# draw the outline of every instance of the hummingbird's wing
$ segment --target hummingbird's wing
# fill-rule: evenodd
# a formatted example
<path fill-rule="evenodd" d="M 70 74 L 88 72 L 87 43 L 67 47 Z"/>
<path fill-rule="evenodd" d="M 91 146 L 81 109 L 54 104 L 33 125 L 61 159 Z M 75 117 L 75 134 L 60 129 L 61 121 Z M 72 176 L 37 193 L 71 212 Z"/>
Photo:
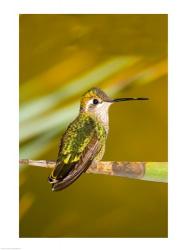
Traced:
<path fill-rule="evenodd" d="M 81 156 L 79 160 L 74 166 L 74 168 L 70 171 L 66 177 L 53 184 L 52 189 L 54 191 L 62 190 L 74 182 L 81 174 L 87 170 L 90 165 L 91 165 L 95 155 L 97 154 L 101 147 L 100 146 L 98 141 L 97 140 L 96 142 L 94 138 L 90 143 L 91 147 L 90 148 L 89 144 Z M 93 142 L 94 144 L 94 145 L 92 144 Z"/>
<path fill-rule="evenodd" d="M 65 134 L 62 139 L 60 144 L 58 157 L 55 169 L 52 172 L 49 178 L 49 182 L 53 183 L 52 190 L 55 191 L 63 189 L 68 186 L 72 183 L 90 166 L 96 155 L 100 152 L 101 148 L 101 144 L 97 134 L 96 125 L 93 119 L 87 117 L 81 120 L 81 118 L 77 118 L 68 128 Z"/>

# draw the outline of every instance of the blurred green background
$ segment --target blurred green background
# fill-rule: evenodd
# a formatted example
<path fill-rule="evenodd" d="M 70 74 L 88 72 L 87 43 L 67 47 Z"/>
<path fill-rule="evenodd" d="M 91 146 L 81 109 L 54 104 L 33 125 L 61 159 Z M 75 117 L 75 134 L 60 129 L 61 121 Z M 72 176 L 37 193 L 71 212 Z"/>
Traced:
<path fill-rule="evenodd" d="M 85 91 L 94 86 L 100 87 L 112 97 L 150 97 L 150 102 L 130 102 L 113 105 L 110 110 L 110 133 L 108 138 L 104 160 L 147 161 L 167 161 L 167 15 L 113 15 L 28 15 L 20 15 L 20 158 L 56 160 L 59 141 L 62 134 L 70 121 L 72 121 L 79 111 L 79 98 Z M 47 179 L 51 170 L 25 166 L 20 169 L 20 237 L 167 237 L 167 184 L 136 180 L 111 176 L 84 174 L 72 185 L 63 191 L 53 193 Z"/>

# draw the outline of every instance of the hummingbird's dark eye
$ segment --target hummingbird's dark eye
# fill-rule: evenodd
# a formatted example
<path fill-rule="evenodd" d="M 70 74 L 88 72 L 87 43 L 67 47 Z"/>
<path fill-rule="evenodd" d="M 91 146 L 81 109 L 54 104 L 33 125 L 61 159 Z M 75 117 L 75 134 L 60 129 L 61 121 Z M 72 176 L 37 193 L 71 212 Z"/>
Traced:
<path fill-rule="evenodd" d="M 93 104 L 96 105 L 99 103 L 98 99 L 93 99 Z"/>

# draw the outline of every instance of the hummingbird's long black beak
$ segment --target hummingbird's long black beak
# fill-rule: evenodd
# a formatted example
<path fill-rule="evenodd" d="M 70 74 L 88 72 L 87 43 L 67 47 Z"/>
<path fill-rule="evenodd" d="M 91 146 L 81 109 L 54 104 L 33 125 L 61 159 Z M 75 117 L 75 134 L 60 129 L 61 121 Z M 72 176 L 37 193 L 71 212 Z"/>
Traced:
<path fill-rule="evenodd" d="M 114 99 L 110 102 L 120 102 L 125 101 L 138 100 L 149 100 L 149 98 L 140 97 L 138 98 L 120 98 Z"/>

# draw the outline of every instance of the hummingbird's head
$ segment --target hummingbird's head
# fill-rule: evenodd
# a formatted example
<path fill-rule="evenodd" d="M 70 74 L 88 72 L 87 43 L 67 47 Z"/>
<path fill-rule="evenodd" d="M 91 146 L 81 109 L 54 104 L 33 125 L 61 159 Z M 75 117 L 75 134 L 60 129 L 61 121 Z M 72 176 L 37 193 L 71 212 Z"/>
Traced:
<path fill-rule="evenodd" d="M 109 106 L 114 103 L 118 102 L 136 100 L 148 100 L 148 98 L 141 97 L 139 98 L 133 98 L 129 97 L 125 98 L 120 98 L 114 99 L 110 98 L 107 94 L 100 89 L 98 88 L 92 88 L 83 95 L 81 101 L 81 105 L 80 107 L 81 111 L 88 111 L 101 110 L 105 111 L 108 110 Z"/>
<path fill-rule="evenodd" d="M 107 96 L 107 94 L 100 89 L 98 88 L 92 88 L 83 95 L 81 101 L 80 107 L 80 111 L 85 112 L 94 113 L 107 112 L 109 107 L 112 103 L 112 99 L 111 98 Z"/>
<path fill-rule="evenodd" d="M 148 100 L 148 98 L 120 98 L 114 99 L 110 98 L 107 94 L 100 89 L 98 88 L 92 88 L 83 95 L 81 101 L 80 108 L 80 112 L 87 112 L 91 114 L 93 114 L 100 118 L 100 119 L 104 121 L 108 119 L 107 117 L 108 115 L 108 110 L 111 104 L 118 102 L 134 100 Z"/>

